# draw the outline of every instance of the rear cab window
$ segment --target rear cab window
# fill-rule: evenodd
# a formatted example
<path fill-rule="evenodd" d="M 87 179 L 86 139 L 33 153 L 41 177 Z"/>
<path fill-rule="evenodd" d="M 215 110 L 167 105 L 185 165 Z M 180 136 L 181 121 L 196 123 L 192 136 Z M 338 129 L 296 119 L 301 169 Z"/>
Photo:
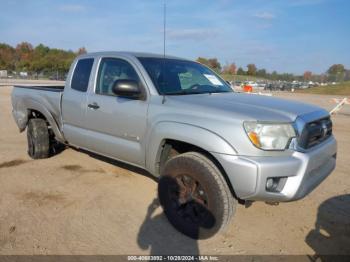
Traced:
<path fill-rule="evenodd" d="M 82 92 L 86 92 L 88 88 L 89 80 L 94 60 L 93 58 L 84 58 L 86 59 L 81 59 L 78 61 L 74 71 L 71 83 L 71 88 L 78 91 Z"/>

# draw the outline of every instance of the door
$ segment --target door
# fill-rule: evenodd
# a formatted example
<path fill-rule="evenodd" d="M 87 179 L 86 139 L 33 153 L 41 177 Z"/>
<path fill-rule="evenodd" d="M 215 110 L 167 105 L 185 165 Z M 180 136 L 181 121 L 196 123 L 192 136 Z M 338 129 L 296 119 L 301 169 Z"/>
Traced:
<path fill-rule="evenodd" d="M 147 123 L 147 116 L 148 104 L 147 100 L 138 100 L 116 96 L 112 91 L 113 84 L 116 80 L 123 79 L 136 80 L 139 84 L 140 88 L 143 88 L 140 78 L 133 66 L 128 61 L 117 58 L 102 58 L 99 67 L 94 91 L 92 88 L 88 98 L 88 106 L 86 114 L 86 128 L 88 131 L 89 149 L 95 152 L 117 159 L 142 166 L 145 164 L 144 150 L 144 140 Z"/>
<path fill-rule="evenodd" d="M 67 79 L 67 84 L 65 89 L 63 93 L 62 102 L 62 113 L 63 131 L 65 138 L 70 144 L 81 147 L 85 147 L 86 143 L 86 138 L 84 130 L 85 128 L 85 122 L 87 102 L 87 91 L 89 88 L 90 77 L 94 61 L 94 58 L 84 58 L 77 61 L 71 79 Z"/>

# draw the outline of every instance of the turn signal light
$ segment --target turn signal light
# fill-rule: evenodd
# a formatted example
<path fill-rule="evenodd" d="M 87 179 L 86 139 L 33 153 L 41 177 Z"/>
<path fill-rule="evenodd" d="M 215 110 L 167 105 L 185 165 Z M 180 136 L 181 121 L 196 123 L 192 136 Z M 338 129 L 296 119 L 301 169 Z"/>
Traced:
<path fill-rule="evenodd" d="M 258 135 L 254 132 L 249 132 L 248 135 L 252 143 L 256 146 L 260 148 L 261 146 L 261 145 Z"/>

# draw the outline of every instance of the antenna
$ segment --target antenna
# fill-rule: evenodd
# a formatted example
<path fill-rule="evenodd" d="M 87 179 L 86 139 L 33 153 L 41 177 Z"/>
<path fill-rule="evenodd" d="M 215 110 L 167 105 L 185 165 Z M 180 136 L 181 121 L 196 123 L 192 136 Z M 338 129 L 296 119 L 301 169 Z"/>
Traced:
<path fill-rule="evenodd" d="M 166 49 L 166 0 L 164 0 L 164 4 L 163 17 L 163 55 L 165 59 Z"/>
<path fill-rule="evenodd" d="M 165 80 L 165 69 L 164 71 L 165 66 L 164 63 L 165 65 L 166 48 L 166 0 L 164 0 L 163 15 L 163 61 L 162 65 L 163 83 Z M 166 100 L 165 92 L 163 95 L 162 104 L 164 104 Z"/>

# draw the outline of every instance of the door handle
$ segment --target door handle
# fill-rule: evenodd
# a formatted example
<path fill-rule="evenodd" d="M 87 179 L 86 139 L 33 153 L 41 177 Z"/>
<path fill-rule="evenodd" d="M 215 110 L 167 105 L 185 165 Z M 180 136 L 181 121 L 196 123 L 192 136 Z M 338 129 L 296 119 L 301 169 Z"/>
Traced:
<path fill-rule="evenodd" d="M 91 104 L 88 104 L 88 107 L 95 110 L 99 109 L 101 107 L 96 103 L 95 102 Z"/>

